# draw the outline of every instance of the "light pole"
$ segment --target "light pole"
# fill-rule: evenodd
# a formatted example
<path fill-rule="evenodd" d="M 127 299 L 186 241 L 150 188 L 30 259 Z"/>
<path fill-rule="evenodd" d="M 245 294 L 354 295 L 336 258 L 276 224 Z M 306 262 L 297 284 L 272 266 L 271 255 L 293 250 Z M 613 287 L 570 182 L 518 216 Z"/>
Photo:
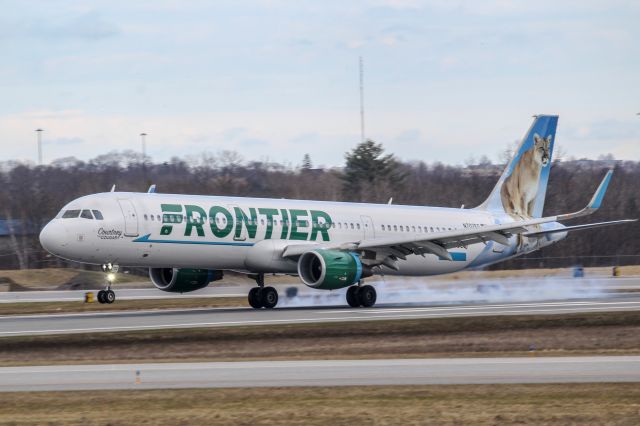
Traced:
<path fill-rule="evenodd" d="M 147 175 L 146 162 L 146 138 L 147 134 L 143 132 L 144 133 L 140 133 L 142 152 L 142 160 L 143 178 L 146 183 L 148 183 Z"/>
<path fill-rule="evenodd" d="M 144 163 L 146 156 L 146 138 L 147 134 L 143 132 L 144 133 L 140 133 L 142 150 L 143 160 Z"/>
<path fill-rule="evenodd" d="M 43 161 L 42 152 L 42 133 L 44 130 L 40 128 L 39 128 L 35 130 L 37 134 L 37 144 L 38 160 L 38 164 L 42 166 Z"/>

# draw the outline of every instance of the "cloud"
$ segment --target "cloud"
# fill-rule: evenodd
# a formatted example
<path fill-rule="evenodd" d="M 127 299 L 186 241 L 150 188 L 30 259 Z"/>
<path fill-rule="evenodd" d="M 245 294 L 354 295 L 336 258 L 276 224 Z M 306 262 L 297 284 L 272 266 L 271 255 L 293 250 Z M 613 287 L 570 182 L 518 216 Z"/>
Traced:
<path fill-rule="evenodd" d="M 75 16 L 69 19 L 60 21 L 47 19 L 33 18 L 9 20 L 5 17 L 0 23 L 0 38 L 33 38 L 46 40 L 59 39 L 94 41 L 100 40 L 118 35 L 121 31 L 114 23 L 106 20 L 97 12 L 89 12 Z"/>

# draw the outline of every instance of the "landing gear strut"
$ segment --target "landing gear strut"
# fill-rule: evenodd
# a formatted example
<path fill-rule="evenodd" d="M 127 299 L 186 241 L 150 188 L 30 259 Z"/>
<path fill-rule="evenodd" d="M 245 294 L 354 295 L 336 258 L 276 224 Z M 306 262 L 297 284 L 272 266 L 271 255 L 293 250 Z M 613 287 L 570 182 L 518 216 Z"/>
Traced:
<path fill-rule="evenodd" d="M 111 263 L 107 264 L 103 264 L 102 267 L 103 272 L 107 273 L 107 284 L 105 289 L 98 292 L 97 298 L 99 303 L 104 304 L 110 304 L 114 303 L 116 298 L 115 293 L 111 288 L 111 284 L 115 278 L 115 274 L 118 269 L 118 265 L 113 265 Z"/>
<path fill-rule="evenodd" d="M 375 305 L 377 298 L 377 294 L 375 288 L 370 285 L 358 286 L 360 285 L 355 285 L 348 288 L 346 296 L 347 303 L 352 307 L 371 307 Z"/>
<path fill-rule="evenodd" d="M 258 287 L 253 287 L 249 292 L 248 297 L 248 301 L 251 307 L 255 309 L 259 309 L 263 307 L 269 309 L 273 308 L 277 305 L 278 299 L 278 294 L 275 288 L 271 287 L 264 287 L 264 274 L 260 273 L 255 276 L 256 283 L 258 284 Z"/>

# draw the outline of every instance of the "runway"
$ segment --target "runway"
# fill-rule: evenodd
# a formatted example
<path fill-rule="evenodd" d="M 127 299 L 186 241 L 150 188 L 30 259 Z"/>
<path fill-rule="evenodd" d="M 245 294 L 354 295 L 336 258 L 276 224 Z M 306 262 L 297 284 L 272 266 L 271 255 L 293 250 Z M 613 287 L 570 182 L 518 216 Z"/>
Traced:
<path fill-rule="evenodd" d="M 560 314 L 586 312 L 640 311 L 640 295 L 629 295 L 624 297 L 581 300 L 533 302 L 528 303 L 466 304 L 439 306 L 403 306 L 385 305 L 368 309 L 341 307 L 307 308 L 278 308 L 271 310 L 254 310 L 250 308 L 233 308 L 172 310 L 156 311 L 126 311 L 102 313 L 52 314 L 0 317 L 0 337 L 76 333 L 91 333 L 121 331 L 207 327 L 247 326 L 331 322 L 388 320 L 505 315 L 525 315 Z"/>
<path fill-rule="evenodd" d="M 465 384 L 534 383 L 640 382 L 640 356 L 588 356 L 582 357 L 516 358 L 408 359 L 235 362 L 89 365 L 22 367 L 0 367 L 0 391 L 92 390 L 107 389 L 208 388 L 243 387 L 335 386 L 374 385 Z"/>

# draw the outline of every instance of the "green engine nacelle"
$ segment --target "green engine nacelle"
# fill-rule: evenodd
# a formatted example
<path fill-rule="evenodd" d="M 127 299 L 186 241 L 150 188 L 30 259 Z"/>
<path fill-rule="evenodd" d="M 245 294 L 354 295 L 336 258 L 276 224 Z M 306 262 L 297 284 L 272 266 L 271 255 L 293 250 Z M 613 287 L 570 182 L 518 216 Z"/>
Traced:
<path fill-rule="evenodd" d="M 301 279 L 305 284 L 313 288 L 331 290 L 347 287 L 358 282 L 363 276 L 363 266 L 357 254 L 343 251 L 318 249 L 304 253 L 300 258 L 298 262 L 298 272 Z"/>
<path fill-rule="evenodd" d="M 178 293 L 183 293 L 197 290 L 206 287 L 210 282 L 219 280 L 223 278 L 223 272 L 219 271 L 203 269 L 189 269 L 167 268 L 150 268 L 149 273 L 151 280 L 156 287 L 162 291 Z"/>

